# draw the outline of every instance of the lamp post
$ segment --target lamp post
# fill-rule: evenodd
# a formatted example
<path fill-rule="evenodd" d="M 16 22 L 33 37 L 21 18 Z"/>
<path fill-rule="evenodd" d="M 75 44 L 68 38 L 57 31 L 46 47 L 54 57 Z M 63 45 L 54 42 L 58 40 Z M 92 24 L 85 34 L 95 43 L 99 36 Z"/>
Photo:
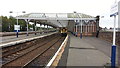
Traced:
<path fill-rule="evenodd" d="M 80 17 L 81 21 L 80 19 L 81 23 L 81 28 L 80 33 L 80 37 L 82 40 L 82 12 L 79 18 L 79 15 L 76 13 L 79 19 Z M 79 21 L 78 22 L 79 24 Z"/>
<path fill-rule="evenodd" d="M 82 14 L 80 15 L 81 17 L 81 28 L 80 37 L 82 40 Z"/>
<path fill-rule="evenodd" d="M 77 23 L 76 25 L 77 21 L 76 19 L 74 19 L 74 20 L 75 24 L 75 35 L 77 38 Z M 77 12 L 75 10 L 74 12 L 74 17 L 75 18 L 75 16 Z"/>
<path fill-rule="evenodd" d="M 80 15 L 81 23 L 81 28 L 80 37 L 82 40 L 82 14 Z M 76 11 L 74 11 L 74 17 L 76 13 L 78 17 L 78 18 L 80 17 L 79 16 Z M 79 22 L 79 18 L 78 20 L 77 22 L 76 20 L 74 21 L 79 23 Z M 76 26 L 77 28 L 77 25 Z M 77 32 L 76 31 L 76 33 L 77 33 Z"/>
<path fill-rule="evenodd" d="M 17 17 L 16 15 L 17 19 L 16 17 L 17 21 L 17 25 L 18 27 L 18 13 L 20 13 L 22 12 L 14 12 L 14 13 L 17 13 Z M 16 35 L 18 39 L 18 30 L 17 28 Z M 13 12 L 13 11 L 10 11 L 10 13 L 13 13 Z M 25 13 L 25 11 L 21 11 L 23 12 L 21 13 Z"/>

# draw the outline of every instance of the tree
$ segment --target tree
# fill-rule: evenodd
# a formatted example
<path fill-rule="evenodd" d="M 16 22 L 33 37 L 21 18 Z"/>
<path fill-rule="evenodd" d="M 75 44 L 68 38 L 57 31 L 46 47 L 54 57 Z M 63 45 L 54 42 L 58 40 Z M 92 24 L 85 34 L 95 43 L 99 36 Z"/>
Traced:
<path fill-rule="evenodd" d="M 2 20 L 2 32 L 13 32 L 14 30 L 14 25 L 18 24 L 17 23 L 17 21 L 14 17 L 10 16 L 10 18 L 8 18 L 5 16 L 1 16 Z M 20 31 L 26 31 L 26 22 L 23 20 L 19 20 L 18 22 L 20 26 L 21 26 Z"/>
<path fill-rule="evenodd" d="M 10 20 L 5 16 L 4 18 L 2 15 L 2 31 L 5 32 L 9 31 L 9 26 Z"/>

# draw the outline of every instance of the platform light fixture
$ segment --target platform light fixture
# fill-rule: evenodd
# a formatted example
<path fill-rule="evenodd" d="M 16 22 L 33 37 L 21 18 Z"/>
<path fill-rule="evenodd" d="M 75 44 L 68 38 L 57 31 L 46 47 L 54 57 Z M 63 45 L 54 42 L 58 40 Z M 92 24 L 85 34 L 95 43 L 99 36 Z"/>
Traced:
<path fill-rule="evenodd" d="M 17 15 L 16 17 L 17 21 L 17 26 L 18 26 L 18 13 L 21 13 L 21 12 L 15 12 L 11 11 L 8 13 L 16 13 Z M 18 37 L 18 31 L 17 29 L 16 33 L 17 39 Z M 23 13 L 27 13 L 24 11 L 23 11 L 22 12 Z"/>

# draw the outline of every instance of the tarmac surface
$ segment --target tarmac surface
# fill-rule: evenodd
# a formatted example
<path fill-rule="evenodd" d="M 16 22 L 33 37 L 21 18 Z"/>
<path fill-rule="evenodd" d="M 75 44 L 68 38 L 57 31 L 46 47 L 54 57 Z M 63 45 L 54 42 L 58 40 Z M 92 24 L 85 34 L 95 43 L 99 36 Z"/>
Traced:
<path fill-rule="evenodd" d="M 64 53 L 63 54 L 63 55 L 58 65 L 59 66 L 67 66 L 68 68 L 71 67 L 77 66 L 79 68 L 79 66 L 82 67 L 82 66 L 87 68 L 88 66 L 92 68 L 92 66 L 95 67 L 99 67 L 110 66 L 111 60 L 110 55 L 111 57 L 111 46 L 112 44 L 108 42 L 95 37 L 83 37 L 81 40 L 80 37 L 76 37 L 71 34 L 69 34 L 70 38 L 69 44 L 67 46 Z"/>

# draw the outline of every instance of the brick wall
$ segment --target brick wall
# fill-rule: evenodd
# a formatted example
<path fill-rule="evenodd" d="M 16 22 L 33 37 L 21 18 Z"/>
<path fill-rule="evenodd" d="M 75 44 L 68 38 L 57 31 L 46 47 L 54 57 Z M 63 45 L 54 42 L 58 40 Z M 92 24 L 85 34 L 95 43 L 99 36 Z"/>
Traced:
<path fill-rule="evenodd" d="M 100 32 L 99 34 L 99 38 L 103 39 L 104 40 L 108 41 L 112 43 L 113 39 L 113 32 Z M 120 47 L 120 32 L 116 32 L 116 45 L 119 45 Z"/>

